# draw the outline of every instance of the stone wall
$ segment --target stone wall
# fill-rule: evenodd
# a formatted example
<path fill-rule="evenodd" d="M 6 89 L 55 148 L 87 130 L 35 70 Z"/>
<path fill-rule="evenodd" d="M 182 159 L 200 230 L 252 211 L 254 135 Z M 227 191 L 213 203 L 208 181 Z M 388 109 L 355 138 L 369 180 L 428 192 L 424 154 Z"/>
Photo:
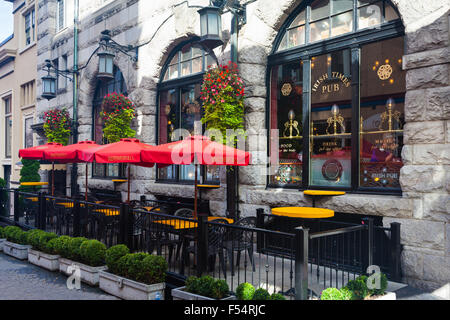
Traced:
<path fill-rule="evenodd" d="M 403 263 L 404 281 L 420 287 L 437 288 L 450 281 L 450 206 L 449 199 L 450 183 L 449 156 L 450 144 L 449 15 L 450 1 L 425 1 L 393 0 L 400 13 L 406 31 L 403 67 L 407 72 L 407 91 L 405 105 L 406 120 L 403 155 L 405 165 L 401 171 L 402 196 L 387 196 L 350 194 L 320 201 L 316 205 L 342 212 L 381 216 L 385 225 L 395 221 L 402 224 Z M 138 117 L 135 122 L 138 138 L 147 143 L 155 143 L 157 97 L 157 86 L 162 68 L 170 51 L 183 41 L 199 33 L 198 8 L 209 4 L 207 0 L 130 1 L 120 0 L 106 2 L 79 0 L 83 9 L 80 24 L 80 64 L 84 65 L 97 45 L 100 32 L 106 28 L 112 30 L 113 37 L 119 43 L 137 45 L 151 41 L 140 49 L 138 63 L 134 64 L 122 55 L 117 55 L 115 63 L 123 72 L 130 97 L 138 107 Z M 273 43 L 284 21 L 301 2 L 300 0 L 259 0 L 247 6 L 247 22 L 239 32 L 239 70 L 246 84 L 246 104 L 245 124 L 250 133 L 247 147 L 253 153 L 254 165 L 240 169 L 240 208 L 242 216 L 254 215 L 258 207 L 268 211 L 272 206 L 311 205 L 311 200 L 298 191 L 266 188 L 267 169 L 266 110 L 267 89 L 266 84 L 267 58 L 273 49 Z M 67 54 L 71 66 L 73 47 L 73 32 L 71 27 L 57 34 L 54 29 L 56 0 L 40 0 L 38 15 L 38 64 L 39 78 L 43 75 L 42 67 L 45 59 Z M 132 197 L 137 198 L 142 194 L 149 196 L 160 194 L 193 197 L 193 187 L 155 182 L 155 169 L 132 167 Z M 97 59 L 95 55 L 89 65 L 81 72 L 79 106 L 80 140 L 91 139 L 92 99 L 96 83 Z M 225 211 L 225 187 L 216 190 L 204 191 L 202 197 L 210 199 L 213 213 L 223 215 Z M 53 101 L 38 101 L 37 113 L 56 106 L 71 106 L 72 90 L 70 86 Z M 222 63 L 229 60 L 230 14 L 222 16 L 225 45 L 214 51 Z M 112 188 L 112 181 L 90 178 L 90 186 Z M 84 188 L 84 166 L 80 166 L 79 185 Z M 125 194 L 125 185 L 117 187 Z M 221 184 L 225 186 L 223 171 Z M 42 89 L 38 80 L 38 93 Z"/>

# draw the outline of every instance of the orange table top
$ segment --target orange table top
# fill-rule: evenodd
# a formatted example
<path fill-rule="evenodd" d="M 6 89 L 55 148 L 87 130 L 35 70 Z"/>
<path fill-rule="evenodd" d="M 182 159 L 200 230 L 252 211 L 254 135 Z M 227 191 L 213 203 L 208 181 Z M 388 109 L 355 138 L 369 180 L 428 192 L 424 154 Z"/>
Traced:
<path fill-rule="evenodd" d="M 21 182 L 20 185 L 23 186 L 41 186 L 48 185 L 48 182 Z"/>
<path fill-rule="evenodd" d="M 197 228 L 197 223 L 195 222 L 177 219 L 166 219 L 162 220 L 156 220 L 152 222 L 157 223 L 168 225 L 171 226 L 176 230 L 187 229 Z M 224 219 L 228 221 L 228 223 L 232 223 L 235 221 L 232 219 L 221 217 L 216 217 L 210 216 L 209 218 L 208 216 L 208 221 L 213 221 L 219 219 Z"/>
<path fill-rule="evenodd" d="M 282 207 L 278 208 L 272 208 L 272 214 L 279 216 L 291 217 L 294 218 L 328 218 L 334 216 L 334 211 L 329 209 L 318 208 L 306 207 Z"/>
<path fill-rule="evenodd" d="M 306 190 L 302 192 L 306 195 L 315 196 L 334 196 L 345 195 L 346 193 L 342 191 L 337 191 L 319 190 Z"/>

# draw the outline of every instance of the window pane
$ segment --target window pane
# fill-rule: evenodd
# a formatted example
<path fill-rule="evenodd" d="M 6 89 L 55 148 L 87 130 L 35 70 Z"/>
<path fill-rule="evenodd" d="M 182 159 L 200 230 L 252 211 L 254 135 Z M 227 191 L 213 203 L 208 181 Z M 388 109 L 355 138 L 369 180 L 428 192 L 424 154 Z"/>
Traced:
<path fill-rule="evenodd" d="M 303 88 L 302 83 L 303 76 L 301 63 L 297 62 L 291 64 L 274 67 L 272 70 L 271 81 L 271 101 L 270 122 L 271 130 L 277 130 L 278 134 L 278 140 L 271 140 L 271 144 L 270 148 L 271 152 L 272 174 L 270 178 L 271 184 L 284 186 L 289 185 L 296 185 L 298 186 L 302 184 L 303 147 L 302 114 L 302 92 Z M 277 168 L 275 163 L 279 164 Z"/>
<path fill-rule="evenodd" d="M 311 129 L 310 184 L 314 186 L 349 187 L 351 182 L 351 116 L 352 112 L 351 105 L 351 99 L 350 50 L 345 50 L 312 58 L 311 67 Z"/>
<path fill-rule="evenodd" d="M 403 145 L 404 97 L 406 88 L 405 81 L 405 71 L 402 70 L 403 38 L 401 37 L 363 46 L 361 50 L 361 102 L 360 113 L 361 117 L 360 186 L 365 187 L 390 188 L 400 188 L 399 177 L 402 165 L 401 152 Z"/>
<path fill-rule="evenodd" d="M 295 28 L 288 31 L 289 39 L 288 43 L 288 47 L 294 47 L 305 43 L 305 26 L 301 26 L 296 28 Z"/>
<path fill-rule="evenodd" d="M 119 177 L 119 164 L 107 164 L 107 176 L 112 177 Z"/>
<path fill-rule="evenodd" d="M 288 46 L 287 42 L 288 36 L 287 37 L 288 32 L 286 32 L 283 37 L 279 45 L 278 50 L 279 51 L 284 50 L 288 48 Z"/>
<path fill-rule="evenodd" d="M 13 117 L 9 116 L 5 118 L 5 156 L 8 158 L 12 157 L 11 156 L 11 151 L 12 135 L 11 137 L 12 131 L 12 118 Z"/>
<path fill-rule="evenodd" d="M 160 94 L 160 109 L 159 116 L 160 114 L 159 125 L 159 143 L 162 144 L 167 143 L 172 141 L 171 137 L 173 132 L 178 126 L 177 108 L 176 97 L 176 89 L 161 91 Z"/>
<path fill-rule="evenodd" d="M 333 15 L 342 12 L 350 10 L 353 8 L 353 0 L 332 0 L 331 4 L 332 8 L 331 13 Z"/>
<path fill-rule="evenodd" d="M 332 27 L 331 28 L 331 36 L 336 36 L 347 33 L 351 32 L 353 29 L 353 12 L 351 11 L 346 13 L 345 13 L 332 17 L 331 20 Z"/>
<path fill-rule="evenodd" d="M 188 130 L 192 135 L 194 132 L 194 121 L 201 121 L 201 110 L 200 93 L 201 87 L 200 83 L 195 85 L 190 85 L 182 88 L 181 93 L 181 123 L 180 127 Z"/>
<path fill-rule="evenodd" d="M 327 39 L 330 36 L 329 31 L 329 21 L 330 20 L 327 19 L 316 22 L 310 24 L 310 42 L 313 42 Z"/>
<path fill-rule="evenodd" d="M 311 5 L 311 19 L 312 21 L 321 19 L 326 17 L 330 15 L 330 7 L 329 0 L 316 0 L 318 1 L 314 1 Z"/>
<path fill-rule="evenodd" d="M 362 29 L 374 26 L 381 24 L 382 20 L 382 2 L 379 2 L 358 9 L 358 29 Z"/>
<path fill-rule="evenodd" d="M 210 165 L 212 166 L 205 166 L 206 168 L 206 181 L 209 181 L 216 182 L 220 181 L 220 166 L 214 166 Z"/>
<path fill-rule="evenodd" d="M 28 148 L 33 146 L 33 132 L 31 127 L 33 124 L 33 118 L 27 118 L 25 119 L 24 128 L 24 132 L 25 130 L 24 136 L 25 134 L 24 141 L 24 148 Z"/>
<path fill-rule="evenodd" d="M 202 68 L 203 67 L 202 64 L 203 59 L 201 56 L 192 60 L 192 73 L 198 73 L 203 71 Z"/>
<path fill-rule="evenodd" d="M 181 165 L 179 166 L 180 172 L 180 180 L 195 180 L 195 165 L 191 164 L 192 165 Z M 197 178 L 199 182 L 200 180 L 200 166 L 198 166 L 197 171 L 198 176 Z"/>
<path fill-rule="evenodd" d="M 190 46 L 184 46 L 181 52 L 181 62 L 186 61 L 192 58 L 192 51 Z"/>
<path fill-rule="evenodd" d="M 291 24 L 290 27 L 293 27 L 305 24 L 305 12 L 306 12 L 305 10 L 298 14 Z"/>

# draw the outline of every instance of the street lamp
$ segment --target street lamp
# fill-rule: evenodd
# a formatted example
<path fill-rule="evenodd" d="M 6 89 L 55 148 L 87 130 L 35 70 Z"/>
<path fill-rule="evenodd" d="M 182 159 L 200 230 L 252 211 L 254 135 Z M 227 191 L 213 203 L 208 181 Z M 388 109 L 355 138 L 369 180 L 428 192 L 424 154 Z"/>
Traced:
<path fill-rule="evenodd" d="M 221 37 L 222 26 L 221 19 L 221 8 L 214 6 L 208 6 L 197 11 L 200 15 L 200 36 L 201 34 L 200 43 L 211 50 L 223 44 Z"/>
<path fill-rule="evenodd" d="M 50 100 L 56 97 L 56 78 L 50 74 L 50 72 L 51 64 L 49 60 L 46 60 L 47 74 L 46 76 L 42 77 L 42 86 L 43 90 L 42 93 L 42 97 L 48 100 Z"/>

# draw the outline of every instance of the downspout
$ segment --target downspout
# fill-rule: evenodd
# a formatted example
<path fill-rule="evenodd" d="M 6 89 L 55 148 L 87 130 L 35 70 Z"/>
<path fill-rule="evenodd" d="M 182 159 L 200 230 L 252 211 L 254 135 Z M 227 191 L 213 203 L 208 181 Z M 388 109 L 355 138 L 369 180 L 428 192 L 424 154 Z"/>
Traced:
<path fill-rule="evenodd" d="M 78 74 L 78 42 L 79 20 L 79 0 L 74 0 L 74 38 L 73 61 L 73 119 L 72 131 L 73 141 L 74 144 L 78 142 Z M 77 169 L 77 164 L 72 164 L 71 181 L 71 196 L 78 194 L 78 190 L 77 177 L 78 176 Z"/>

